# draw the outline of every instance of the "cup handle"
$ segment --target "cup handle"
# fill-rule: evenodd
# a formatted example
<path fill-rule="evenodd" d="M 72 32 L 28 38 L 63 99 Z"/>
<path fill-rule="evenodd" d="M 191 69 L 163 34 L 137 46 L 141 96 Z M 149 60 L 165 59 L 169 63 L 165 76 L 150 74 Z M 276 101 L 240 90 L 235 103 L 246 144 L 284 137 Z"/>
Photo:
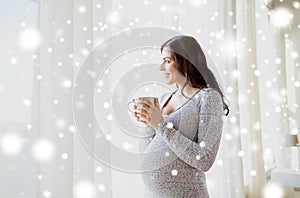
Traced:
<path fill-rule="evenodd" d="M 132 113 L 136 113 L 130 109 L 130 104 L 135 102 L 133 101 L 135 100 L 128 102 L 127 107 L 127 109 Z"/>

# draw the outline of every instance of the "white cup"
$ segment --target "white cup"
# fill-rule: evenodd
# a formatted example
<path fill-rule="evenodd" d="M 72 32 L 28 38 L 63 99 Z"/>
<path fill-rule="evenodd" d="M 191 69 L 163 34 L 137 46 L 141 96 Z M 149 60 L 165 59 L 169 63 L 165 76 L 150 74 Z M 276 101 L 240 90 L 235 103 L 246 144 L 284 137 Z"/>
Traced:
<path fill-rule="evenodd" d="M 150 101 L 154 106 L 155 104 L 156 97 L 157 98 L 159 97 L 146 96 L 148 97 L 139 97 L 132 100 L 128 102 L 127 107 L 130 112 L 135 113 L 135 111 L 130 108 L 130 105 L 133 104 L 137 105 L 139 103 L 143 103 L 139 101 L 141 100 L 139 99 L 146 99 Z"/>

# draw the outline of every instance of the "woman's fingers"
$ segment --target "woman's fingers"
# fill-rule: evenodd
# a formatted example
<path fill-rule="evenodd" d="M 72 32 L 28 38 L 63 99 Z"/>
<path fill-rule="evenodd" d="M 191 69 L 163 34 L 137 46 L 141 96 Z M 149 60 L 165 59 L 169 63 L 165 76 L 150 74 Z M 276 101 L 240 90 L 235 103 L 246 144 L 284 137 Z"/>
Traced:
<path fill-rule="evenodd" d="M 147 105 L 140 103 L 136 105 L 137 106 L 133 108 L 140 113 L 145 113 L 143 114 L 148 113 L 149 113 L 150 107 L 147 106 Z"/>
<path fill-rule="evenodd" d="M 148 115 L 150 113 L 148 111 L 139 109 L 134 112 L 136 112 L 143 115 Z"/>
<path fill-rule="evenodd" d="M 148 124 L 147 122 L 142 120 L 143 121 L 139 121 L 145 124 L 145 125 L 149 125 Z"/>
<path fill-rule="evenodd" d="M 143 103 L 150 107 L 152 106 L 152 104 L 149 100 L 141 98 L 139 100 L 140 103 Z"/>
<path fill-rule="evenodd" d="M 144 114 L 136 113 L 137 120 L 140 121 L 144 121 L 148 122 L 149 118 L 147 114 Z"/>
<path fill-rule="evenodd" d="M 153 107 L 153 104 L 149 101 L 145 99 L 140 99 L 137 104 L 135 104 L 133 108 L 134 108 L 135 112 L 134 115 L 136 117 L 137 121 L 144 123 L 144 124 L 148 125 L 151 107 L 151 104 Z"/>
<path fill-rule="evenodd" d="M 139 108 L 147 110 L 151 108 L 153 105 L 149 100 L 141 98 L 141 100 L 140 98 L 137 104 L 137 105 Z"/>
<path fill-rule="evenodd" d="M 135 112 L 142 113 L 142 110 L 145 114 L 146 110 L 143 110 L 140 106 L 134 105 L 134 107 L 133 107 L 135 111 Z M 139 107 L 139 108 L 138 109 L 138 107 Z"/>

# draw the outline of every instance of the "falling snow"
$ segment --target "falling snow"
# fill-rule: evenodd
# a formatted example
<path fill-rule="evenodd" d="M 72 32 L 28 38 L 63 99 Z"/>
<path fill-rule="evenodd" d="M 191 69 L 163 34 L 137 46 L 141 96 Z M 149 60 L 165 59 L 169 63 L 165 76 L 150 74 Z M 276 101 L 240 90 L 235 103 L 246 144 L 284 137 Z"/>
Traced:
<path fill-rule="evenodd" d="M 252 177 L 256 176 L 257 173 L 256 170 L 251 170 L 250 174 L 252 175 L 250 176 L 254 176 Z"/>
<path fill-rule="evenodd" d="M 99 165 L 96 169 L 96 170 L 97 173 L 101 173 L 103 170 L 104 169 L 100 166 Z"/>
<path fill-rule="evenodd" d="M 92 182 L 88 181 L 84 181 L 86 180 L 78 182 L 75 186 L 74 192 L 75 198 L 93 198 L 95 196 L 96 192 L 96 190 Z"/>
<path fill-rule="evenodd" d="M 201 146 L 199 147 L 203 147 L 202 148 L 206 146 L 206 143 L 203 141 L 201 141 L 199 145 Z"/>
<path fill-rule="evenodd" d="M 98 189 L 101 193 L 102 192 L 106 191 L 106 187 L 102 184 L 101 183 L 98 187 Z"/>
<path fill-rule="evenodd" d="M 265 186 L 264 191 L 264 197 L 267 198 L 280 198 L 284 197 L 284 191 L 283 187 L 282 187 L 275 183 L 270 182 Z"/>
<path fill-rule="evenodd" d="M 19 153 L 21 151 L 22 147 L 22 141 L 21 137 L 17 134 L 11 133 L 9 133 L 5 135 L 1 138 L 1 148 L 2 152 L 8 155 L 15 155 Z"/>
<path fill-rule="evenodd" d="M 175 176 L 178 174 L 178 171 L 174 169 L 174 170 L 171 171 L 171 173 L 174 177 Z"/>
<path fill-rule="evenodd" d="M 34 50 L 38 48 L 41 42 L 41 36 L 38 30 L 37 30 L 33 28 L 27 28 L 21 32 L 19 39 L 19 44 L 21 48 L 28 50 Z"/>
<path fill-rule="evenodd" d="M 54 150 L 55 150 L 53 143 L 47 140 L 39 140 L 33 144 L 32 152 L 33 152 L 35 158 L 40 161 L 43 162 L 44 162 L 48 161 L 53 158 L 54 154 Z"/>
<path fill-rule="evenodd" d="M 68 154 L 66 153 L 62 153 L 61 156 L 62 159 L 64 160 L 68 159 Z"/>
<path fill-rule="evenodd" d="M 46 189 L 43 193 L 43 196 L 46 198 L 50 198 L 51 196 L 51 192 L 47 190 Z"/>
<path fill-rule="evenodd" d="M 257 47 L 251 46 L 251 38 L 242 35 L 238 38 L 228 36 L 232 30 L 199 26 L 191 25 L 191 29 L 187 31 L 183 15 L 184 9 L 174 12 L 173 7 L 168 4 L 156 4 L 149 0 L 145 0 L 141 2 L 144 9 L 154 8 L 161 18 L 167 17 L 170 21 L 168 28 L 178 31 L 195 34 L 196 38 L 202 43 L 206 53 L 215 61 L 221 77 L 221 85 L 233 108 L 228 117 L 223 117 L 224 122 L 233 130 L 225 130 L 222 137 L 226 144 L 236 144 L 236 136 L 240 135 L 242 140 L 241 147 L 234 150 L 233 154 L 237 159 L 247 161 L 252 150 L 257 151 L 262 148 L 259 142 L 251 142 L 249 137 L 256 131 L 262 132 L 263 155 L 266 169 L 268 167 L 267 162 L 274 166 L 274 148 L 285 148 L 281 145 L 274 146 L 273 132 L 280 132 L 281 128 L 277 124 L 284 125 L 281 120 L 285 119 L 289 128 L 289 133 L 296 135 L 300 133 L 294 115 L 299 107 L 297 95 L 300 87 L 299 62 L 299 48 L 292 45 L 285 45 L 290 51 L 283 56 L 274 50 L 276 41 L 264 22 L 267 15 L 274 28 L 300 28 L 300 24 L 293 24 L 297 16 L 293 14 L 292 10 L 300 11 L 300 4 L 297 0 L 292 2 L 291 9 L 279 8 L 268 12 L 267 6 L 261 6 L 261 10 L 256 10 L 254 17 L 258 19 L 257 32 Z M 50 128 L 54 138 L 31 139 L 24 136 L 38 134 L 44 135 L 44 131 L 35 131 L 45 129 L 31 119 L 17 116 L 12 120 L 22 123 L 22 130 L 17 132 L 13 130 L 3 133 L 0 138 L 2 154 L 9 157 L 16 156 L 22 160 L 29 159 L 28 155 L 23 153 L 28 147 L 36 162 L 50 162 L 56 157 L 62 164 L 56 167 L 59 171 L 71 168 L 66 165 L 77 154 L 58 146 L 70 141 L 69 137 L 78 138 L 74 135 L 78 130 L 70 117 L 65 115 L 68 108 L 64 106 L 66 98 L 58 93 L 62 90 L 72 90 L 76 85 L 74 79 L 63 72 L 67 68 L 73 67 L 79 70 L 84 66 L 83 57 L 88 57 L 92 47 L 101 42 L 94 39 L 89 33 L 101 34 L 105 35 L 112 31 L 122 30 L 139 27 L 148 24 L 154 25 L 155 19 L 146 20 L 142 15 L 125 16 L 128 5 L 114 4 L 113 9 L 105 14 L 106 21 L 97 21 L 93 24 L 85 22 L 79 23 L 74 17 L 48 22 L 54 27 L 58 27 L 53 32 L 53 41 L 48 42 L 47 33 L 43 34 L 37 29 L 32 27 L 27 18 L 21 18 L 17 23 L 18 31 L 16 39 L 6 51 L 5 63 L 8 69 L 15 72 L 21 80 L 26 76 L 25 57 L 20 54 L 19 49 L 31 53 L 28 57 L 35 64 L 29 63 L 37 70 L 27 70 L 32 74 L 33 94 L 24 94 L 22 85 L 18 90 L 6 84 L 4 79 L 0 86 L 0 105 L 4 106 L 10 102 L 8 95 L 10 91 L 23 94 L 19 97 L 12 96 L 19 102 L 11 104 L 20 106 L 30 114 L 34 114 L 39 106 L 40 120 L 46 119 L 48 124 L 54 123 Z M 219 8 L 213 7 L 209 1 L 197 0 L 185 1 L 176 1 L 183 7 L 187 5 L 208 11 L 206 20 L 212 27 L 220 22 L 220 17 L 227 17 L 230 27 L 239 33 L 239 24 L 233 24 L 237 14 L 232 9 L 220 13 Z M 93 183 L 87 180 L 76 179 L 74 190 L 75 198 L 90 198 L 95 197 L 96 193 L 103 193 L 111 189 L 106 183 Z M 106 94 L 108 87 L 112 84 L 116 69 L 109 68 L 104 71 L 105 77 L 111 78 L 109 82 L 104 79 L 98 80 L 98 71 L 91 69 L 86 73 L 90 79 L 97 81 L 95 91 L 100 95 Z M 156 54 L 142 48 L 136 57 L 129 64 L 131 52 L 124 50 L 124 56 L 120 57 L 122 66 L 144 67 L 143 60 L 150 57 L 152 62 L 156 60 Z M 110 111 L 115 104 L 106 99 L 99 103 L 103 108 L 100 113 L 107 124 L 114 124 L 120 121 Z M 76 48 L 63 52 L 59 49 L 65 49 L 70 41 L 66 31 L 69 27 L 78 28 L 79 34 L 89 34 L 81 40 L 76 41 Z M 75 14 L 81 17 L 88 15 L 91 10 L 102 13 L 105 6 L 98 3 L 90 7 L 85 4 L 76 5 Z M 278 184 L 268 183 L 264 189 L 264 197 L 269 198 L 283 197 L 283 190 Z M 87 95 L 82 95 L 71 102 L 76 110 L 88 108 L 90 104 L 85 99 Z M 241 117 L 253 116 L 248 114 L 249 108 L 257 108 L 261 113 L 261 120 L 250 123 Z M 56 57 L 51 63 L 51 69 L 55 67 L 56 76 L 46 72 L 47 67 L 36 63 L 43 63 L 43 56 Z M 102 136 L 111 143 L 115 143 L 115 134 L 106 134 L 98 131 L 91 135 L 95 141 L 102 140 Z M 115 144 L 121 149 L 127 151 L 131 151 L 137 146 L 125 139 Z M 53 197 L 54 191 L 46 186 L 41 191 L 41 196 L 46 198 Z M 228 160 L 222 157 L 214 163 L 221 169 L 230 164 Z M 135 72 L 131 78 L 134 82 L 143 80 L 143 72 Z M 42 172 L 34 176 L 40 182 L 46 182 L 48 175 Z M 36 84 L 40 91 L 46 91 L 50 98 L 38 97 L 35 88 Z M 210 177 L 207 181 L 207 186 L 212 189 L 216 186 L 218 181 Z M 256 55 L 256 62 L 246 64 L 242 63 L 250 55 Z M 248 174 L 252 177 L 260 177 L 259 172 L 247 167 Z M 120 104 L 127 100 L 124 93 L 116 96 L 116 101 Z M 90 120 L 83 125 L 93 130 L 97 125 Z M 98 165 L 94 170 L 97 174 L 106 174 L 102 166 Z M 288 40 L 293 39 L 293 34 L 288 31 L 282 35 Z M 18 164 L 11 164 L 8 170 L 13 171 L 18 171 Z M 101 53 L 101 58 L 109 58 L 110 53 Z M 169 121 L 165 127 L 172 129 L 174 124 Z M 143 90 L 148 94 L 152 94 L 152 87 Z M 201 141 L 198 145 L 202 148 L 206 147 L 205 141 Z M 195 160 L 201 160 L 201 154 L 191 157 Z M 173 169 L 170 174 L 177 177 L 178 171 Z M 164 152 L 166 159 L 170 159 L 170 152 Z M 45 105 L 42 100 L 49 100 L 50 106 Z M 251 98 L 254 94 L 259 95 L 259 100 Z M 248 74 L 243 72 L 245 68 L 251 69 Z M 18 192 L 21 197 L 27 196 L 24 192 Z M 246 75 L 252 79 L 244 82 Z M 38 103 L 34 103 L 37 98 L 43 99 Z M 49 107 L 49 112 L 43 115 L 44 107 L 46 112 Z M 111 94 L 116 94 L 115 90 L 111 88 Z M 84 172 L 82 168 L 74 171 Z M 99 59 L 96 65 L 102 64 Z M 223 181 L 231 182 L 224 177 Z M 45 11 L 51 8 L 45 6 Z M 280 88 L 286 83 L 285 88 Z M 17 124 L 12 124 L 12 129 Z M 12 110 L 18 112 L 17 108 Z"/>
<path fill-rule="evenodd" d="M 169 122 L 168 124 L 167 122 L 167 128 L 172 129 L 173 127 L 173 123 Z"/>

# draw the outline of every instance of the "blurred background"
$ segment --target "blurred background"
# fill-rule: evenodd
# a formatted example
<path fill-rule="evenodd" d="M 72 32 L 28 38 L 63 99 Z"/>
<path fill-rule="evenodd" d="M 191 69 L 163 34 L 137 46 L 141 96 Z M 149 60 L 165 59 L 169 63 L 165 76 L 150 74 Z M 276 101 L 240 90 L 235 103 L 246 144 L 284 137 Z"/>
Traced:
<path fill-rule="evenodd" d="M 124 0 L 94 0 L 90 1 L 78 0 L 0 0 L 0 24 L 1 28 L 0 65 L 0 197 L 12 198 L 57 197 L 91 198 L 96 197 L 143 197 L 144 186 L 139 174 L 120 170 L 114 166 L 123 163 L 113 148 L 129 152 L 137 150 L 138 138 L 128 137 L 128 131 L 134 131 L 134 126 L 142 132 L 142 127 L 132 120 L 126 110 L 127 101 L 131 98 L 142 94 L 158 96 L 168 90 L 159 75 L 158 68 L 160 60 L 159 43 L 164 41 L 173 34 L 186 34 L 197 38 L 211 63 L 211 68 L 216 74 L 230 105 L 230 115 L 225 118 L 221 145 L 215 164 L 206 174 L 209 193 L 212 198 L 233 197 L 300 197 L 300 158 L 299 141 L 300 111 L 299 107 L 300 93 L 300 0 L 165 0 L 161 1 L 149 0 L 134 1 Z M 163 35 L 149 47 L 144 39 L 139 48 L 125 47 L 125 40 L 118 40 L 119 33 L 146 27 L 155 27 L 171 33 Z"/>

